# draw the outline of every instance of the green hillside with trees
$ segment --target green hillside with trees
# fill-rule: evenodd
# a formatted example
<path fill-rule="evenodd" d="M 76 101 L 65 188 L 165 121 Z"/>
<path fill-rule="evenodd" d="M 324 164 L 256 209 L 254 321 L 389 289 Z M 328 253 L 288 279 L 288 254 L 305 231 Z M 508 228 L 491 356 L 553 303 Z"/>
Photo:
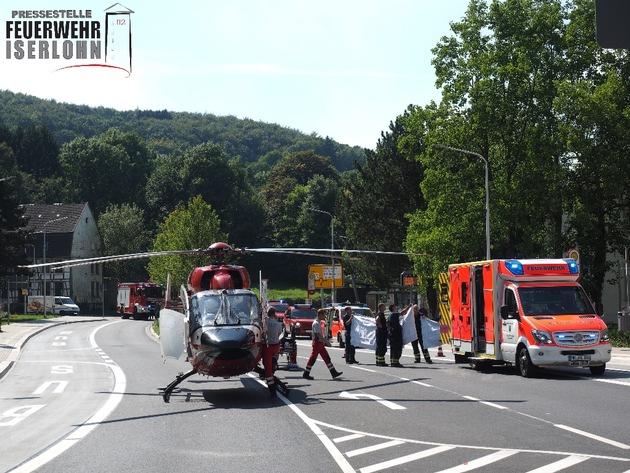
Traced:
<path fill-rule="evenodd" d="M 144 110 L 118 111 L 110 108 L 68 104 L 7 91 L 0 91 L 0 122 L 10 128 L 19 127 L 25 129 L 35 126 L 41 126 L 48 130 L 60 146 L 77 138 L 89 138 L 100 135 L 113 128 L 126 132 L 134 132 L 142 139 L 150 150 L 160 154 L 172 154 L 202 143 L 211 142 L 220 146 L 229 156 L 239 156 L 246 164 L 262 161 L 273 164 L 283 153 L 311 150 L 321 155 L 330 157 L 335 167 L 341 171 L 353 169 L 354 160 L 364 161 L 363 150 L 359 147 L 352 147 L 338 143 L 328 137 L 319 137 L 315 133 L 308 135 L 290 128 L 248 119 L 240 119 L 233 116 L 218 116 L 211 114 Z"/>

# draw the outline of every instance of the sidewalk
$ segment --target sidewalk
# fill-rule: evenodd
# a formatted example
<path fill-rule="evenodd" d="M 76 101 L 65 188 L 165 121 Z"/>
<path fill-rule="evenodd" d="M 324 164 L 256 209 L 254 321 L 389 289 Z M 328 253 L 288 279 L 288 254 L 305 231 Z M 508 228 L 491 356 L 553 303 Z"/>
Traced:
<path fill-rule="evenodd" d="M 19 357 L 22 346 L 34 335 L 41 331 L 57 325 L 64 324 L 82 322 L 100 321 L 107 320 L 100 316 L 63 316 L 47 319 L 28 322 L 13 322 L 7 325 L 4 318 L 1 325 L 0 340 L 0 379 L 2 379 L 10 370 L 15 362 Z"/>

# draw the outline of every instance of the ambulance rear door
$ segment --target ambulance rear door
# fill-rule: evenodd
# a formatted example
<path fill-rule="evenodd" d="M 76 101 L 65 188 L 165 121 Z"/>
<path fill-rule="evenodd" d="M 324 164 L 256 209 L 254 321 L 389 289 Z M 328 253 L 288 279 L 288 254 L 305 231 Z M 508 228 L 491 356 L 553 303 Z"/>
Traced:
<path fill-rule="evenodd" d="M 473 353 L 472 340 L 472 332 L 470 284 L 470 266 L 459 266 L 450 267 L 451 290 L 452 346 L 462 354 L 467 353 Z"/>

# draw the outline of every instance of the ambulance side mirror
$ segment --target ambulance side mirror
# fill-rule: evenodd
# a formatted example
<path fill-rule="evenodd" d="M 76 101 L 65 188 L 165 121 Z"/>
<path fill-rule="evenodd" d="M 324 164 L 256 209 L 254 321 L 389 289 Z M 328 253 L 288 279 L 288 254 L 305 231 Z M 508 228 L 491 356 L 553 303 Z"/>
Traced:
<path fill-rule="evenodd" d="M 508 307 L 507 305 L 503 305 L 500 309 L 500 315 L 503 320 L 507 320 L 514 319 L 519 320 L 519 316 L 518 313 L 508 312 Z"/>

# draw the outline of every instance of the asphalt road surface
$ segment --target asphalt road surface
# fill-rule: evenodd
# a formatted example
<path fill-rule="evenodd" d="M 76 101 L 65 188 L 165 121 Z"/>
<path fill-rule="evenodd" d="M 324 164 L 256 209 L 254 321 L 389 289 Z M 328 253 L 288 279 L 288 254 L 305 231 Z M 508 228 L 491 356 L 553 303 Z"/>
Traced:
<path fill-rule="evenodd" d="M 157 472 L 188 471 L 243 472 L 403 471 L 426 472 L 623 472 L 630 472 L 630 373 L 624 365 L 611 365 L 602 378 L 591 377 L 589 370 L 576 368 L 541 371 L 534 379 L 522 379 L 513 368 L 500 367 L 480 373 L 465 365 L 455 365 L 449 355 L 435 359 L 432 365 L 414 363 L 408 347 L 402 360 L 405 368 L 375 367 L 372 351 L 357 350 L 358 365 L 346 365 L 338 348 L 330 349 L 336 367 L 345 374 L 334 381 L 320 358 L 313 369 L 314 381 L 303 380 L 300 371 L 278 371 L 292 390 L 288 398 L 271 399 L 265 386 L 254 375 L 226 380 L 193 376 L 182 383 L 167 405 L 156 388 L 167 385 L 177 373 L 189 370 L 184 360 L 161 362 L 159 345 L 147 334 L 148 322 L 114 319 L 102 322 L 59 326 L 40 333 L 28 342 L 18 363 L 0 386 L 0 471 L 38 472 L 111 471 Z M 309 341 L 299 341 L 298 362 L 303 368 L 310 351 Z"/>

